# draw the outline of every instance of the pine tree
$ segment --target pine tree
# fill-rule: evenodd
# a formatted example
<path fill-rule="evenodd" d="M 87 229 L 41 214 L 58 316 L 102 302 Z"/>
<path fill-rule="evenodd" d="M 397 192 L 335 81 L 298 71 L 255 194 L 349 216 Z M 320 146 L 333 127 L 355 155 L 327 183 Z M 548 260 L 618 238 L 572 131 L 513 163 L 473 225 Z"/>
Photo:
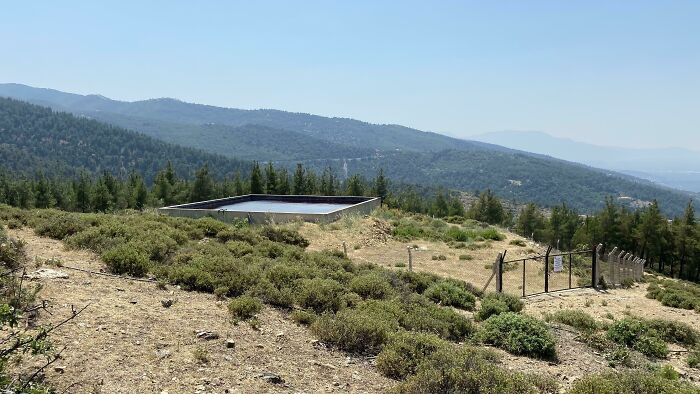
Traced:
<path fill-rule="evenodd" d="M 382 201 L 385 200 L 388 194 L 388 182 L 384 175 L 383 168 L 380 168 L 379 172 L 376 177 L 374 183 L 374 194 L 382 199 Z M 462 204 L 458 204 L 462 207 L 462 210 L 464 210 Z"/>
<path fill-rule="evenodd" d="M 192 201 L 201 201 L 208 200 L 212 199 L 214 195 L 214 191 L 213 180 L 210 175 L 209 172 L 208 164 L 206 164 L 198 170 L 195 175 L 195 179 L 192 188 L 190 199 Z"/>
<path fill-rule="evenodd" d="M 240 171 L 237 171 L 234 177 L 234 191 L 235 195 L 239 196 L 245 194 L 244 186 L 241 177 Z"/>
<path fill-rule="evenodd" d="M 263 184 L 261 170 L 258 162 L 254 162 L 251 170 L 250 183 L 250 194 L 264 194 L 264 186 Z"/>
<path fill-rule="evenodd" d="M 355 174 L 350 177 L 347 182 L 346 189 L 346 194 L 352 196 L 364 196 L 364 186 L 362 180 L 359 175 Z"/>
<path fill-rule="evenodd" d="M 91 211 L 92 189 L 91 183 L 89 178 L 87 174 L 83 172 L 80 175 L 79 179 L 75 185 L 74 190 L 75 188 L 76 201 L 75 205 L 77 210 L 81 212 L 87 212 Z"/>
<path fill-rule="evenodd" d="M 505 219 L 506 215 L 503 207 L 500 201 L 491 190 L 488 190 L 479 194 L 479 198 L 473 203 L 468 212 L 469 217 L 478 221 L 494 224 L 501 224 Z"/>
<path fill-rule="evenodd" d="M 92 208 L 99 212 L 106 212 L 111 210 L 112 204 L 112 196 L 109 191 L 109 189 L 105 183 L 103 179 L 97 182 L 93 192 L 92 199 Z"/>
<path fill-rule="evenodd" d="M 302 195 L 307 194 L 306 188 L 305 175 L 305 171 L 301 163 L 297 163 L 296 169 L 293 178 L 293 187 L 292 192 L 296 195 Z"/>
<path fill-rule="evenodd" d="M 52 194 L 50 184 L 42 173 L 41 175 L 39 175 L 35 190 L 35 206 L 38 208 L 49 208 L 53 206 L 55 202 Z"/>
<path fill-rule="evenodd" d="M 445 217 L 449 215 L 449 209 L 448 205 L 447 200 L 443 192 L 438 192 L 436 195 L 435 200 L 432 207 L 431 212 L 432 215 L 438 217 Z"/>
<path fill-rule="evenodd" d="M 520 234 L 526 237 L 531 237 L 537 241 L 541 235 L 540 233 L 545 226 L 545 219 L 544 217 L 535 204 L 529 203 L 521 210 L 516 223 L 516 231 Z"/>
<path fill-rule="evenodd" d="M 265 190 L 267 194 L 277 194 L 277 185 L 278 183 L 277 174 L 273 165 L 270 161 L 265 170 Z"/>
<path fill-rule="evenodd" d="M 281 195 L 286 195 L 290 194 L 291 189 L 288 172 L 286 168 L 282 168 L 278 174 L 278 183 L 276 187 L 277 193 Z"/>

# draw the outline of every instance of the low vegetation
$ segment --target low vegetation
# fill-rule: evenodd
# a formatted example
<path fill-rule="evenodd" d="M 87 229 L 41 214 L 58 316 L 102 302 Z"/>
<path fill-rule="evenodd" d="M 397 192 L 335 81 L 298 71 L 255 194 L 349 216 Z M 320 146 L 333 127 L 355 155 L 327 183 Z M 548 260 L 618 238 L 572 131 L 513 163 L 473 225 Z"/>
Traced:
<path fill-rule="evenodd" d="M 440 219 L 435 219 L 425 215 L 415 214 L 409 215 L 390 210 L 380 214 L 383 218 L 389 220 L 392 226 L 392 232 L 394 237 L 400 240 L 409 241 L 420 239 L 434 241 L 443 241 L 449 244 L 464 243 L 464 247 L 475 242 L 481 242 L 489 240 L 498 241 L 505 239 L 505 236 L 495 228 L 489 226 L 485 227 L 475 220 L 461 218 L 460 220 Z"/>
<path fill-rule="evenodd" d="M 489 293 L 482 299 L 480 308 L 474 317 L 481 322 L 493 316 L 508 312 L 519 312 L 523 309 L 524 305 L 520 299 L 512 295 L 504 293 Z"/>
<path fill-rule="evenodd" d="M 700 311 L 700 286 L 694 283 L 690 282 L 667 279 L 657 279 L 649 278 L 650 283 L 647 289 L 647 298 L 656 299 L 666 306 L 676 308 Z"/>
<path fill-rule="evenodd" d="M 495 346 L 513 354 L 548 360 L 556 360 L 555 340 L 545 322 L 520 313 L 524 305 L 518 297 L 497 293 L 482 295 L 477 289 L 463 282 L 424 273 L 385 269 L 371 264 L 354 264 L 337 251 L 311 252 L 304 250 L 308 243 L 293 230 L 271 226 L 251 227 L 240 223 L 228 224 L 210 219 L 193 220 L 128 211 L 121 215 L 68 213 L 54 210 L 24 211 L 0 206 L 0 219 L 9 219 L 35 229 L 37 233 L 62 240 L 67 247 L 93 250 L 100 255 L 111 272 L 135 276 L 153 276 L 161 281 L 180 285 L 185 289 L 210 292 L 228 301 L 228 308 L 234 321 L 249 321 L 254 329 L 261 323 L 256 318 L 265 304 L 284 310 L 295 323 L 307 326 L 322 343 L 350 353 L 376 357 L 376 366 L 385 376 L 402 381 L 393 390 L 398 393 L 450 392 L 529 393 L 558 392 L 558 387 L 551 379 L 509 371 L 503 367 L 494 352 L 476 346 L 480 343 Z M 658 320 L 616 321 L 607 326 L 598 323 L 581 311 L 560 311 L 546 318 L 599 336 L 610 344 L 654 357 L 663 357 L 667 343 L 678 343 L 690 348 L 698 345 L 698 334 L 686 325 Z M 208 355 L 204 353 L 193 355 L 202 365 L 208 361 Z M 475 310 L 475 323 L 464 313 L 455 309 Z M 670 387 L 682 387 L 680 383 L 669 380 Z M 10 254 L 2 248 L 0 259 Z M 652 374 L 648 379 L 659 380 L 660 376 Z M 620 351 L 620 359 L 630 358 Z M 687 362 L 694 363 L 692 353 Z"/>
<path fill-rule="evenodd" d="M 600 326 L 592 316 L 580 310 L 560 310 L 545 316 L 545 320 L 548 321 L 560 323 L 573 327 L 583 332 L 595 332 Z"/>
<path fill-rule="evenodd" d="M 538 358 L 549 359 L 553 359 L 556 357 L 555 346 L 555 340 L 548 328 L 543 322 L 533 317 L 512 312 L 507 312 L 489 317 L 483 324 L 478 337 L 484 342 L 501 348 L 515 355 L 524 355 Z"/>
<path fill-rule="evenodd" d="M 629 371 L 614 373 L 609 373 L 586 376 L 577 381 L 569 392 L 569 394 L 611 394 L 634 393 L 645 394 L 643 393 L 666 394 L 682 394 L 699 393 L 700 389 L 690 383 L 679 381 L 677 375 L 669 374 L 667 370 L 660 370 L 655 372 Z"/>

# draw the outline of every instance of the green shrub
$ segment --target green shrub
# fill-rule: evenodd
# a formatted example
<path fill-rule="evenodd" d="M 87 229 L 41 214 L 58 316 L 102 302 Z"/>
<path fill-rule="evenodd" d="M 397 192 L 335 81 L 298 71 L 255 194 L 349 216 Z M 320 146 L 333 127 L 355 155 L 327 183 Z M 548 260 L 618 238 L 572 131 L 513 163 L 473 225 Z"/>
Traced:
<path fill-rule="evenodd" d="M 623 278 L 625 279 L 622 279 L 620 284 L 621 288 L 627 289 L 631 288 L 634 284 L 635 283 L 633 279 L 627 278 Z"/>
<path fill-rule="evenodd" d="M 21 267 L 26 261 L 25 243 L 23 241 L 8 237 L 0 226 L 0 265 L 6 270 L 12 270 Z"/>
<path fill-rule="evenodd" d="M 687 365 L 692 368 L 696 368 L 700 367 L 700 347 L 696 346 L 689 351 L 687 359 Z"/>
<path fill-rule="evenodd" d="M 322 313 L 328 311 L 334 312 L 339 310 L 342 305 L 341 295 L 346 291 L 343 286 L 335 280 L 329 279 L 313 278 L 315 279 L 303 279 L 298 281 L 296 293 L 296 300 L 301 307 L 311 309 L 318 313 Z"/>
<path fill-rule="evenodd" d="M 663 294 L 661 300 L 662 305 L 677 308 L 690 310 L 695 308 L 697 300 L 697 297 L 689 293 L 684 292 L 680 291 L 670 291 Z"/>
<path fill-rule="evenodd" d="M 385 276 L 378 272 L 369 272 L 352 279 L 350 283 L 350 290 L 355 293 L 366 299 L 368 298 L 373 299 L 384 299 L 393 294 L 393 288 Z"/>
<path fill-rule="evenodd" d="M 34 229 L 35 233 L 39 235 L 61 240 L 65 239 L 67 237 L 85 230 L 89 225 L 87 221 L 80 218 L 74 214 L 61 213 L 50 217 L 40 222 Z"/>
<path fill-rule="evenodd" d="M 669 350 L 667 344 L 661 339 L 655 336 L 646 335 L 642 335 L 634 341 L 633 348 L 646 356 L 660 358 L 665 358 L 668 354 Z"/>
<path fill-rule="evenodd" d="M 102 255 L 102 259 L 112 273 L 119 274 L 125 274 L 137 277 L 142 277 L 148 272 L 149 266 L 149 260 L 146 254 L 140 251 L 129 244 L 121 244 L 110 249 Z"/>
<path fill-rule="evenodd" d="M 378 353 L 391 334 L 398 329 L 398 324 L 393 317 L 381 315 L 364 310 L 354 310 L 346 309 L 334 315 L 326 314 L 320 316 L 311 326 L 311 330 L 322 341 L 347 352 L 362 354 L 374 354 Z"/>
<path fill-rule="evenodd" d="M 302 237 L 298 232 L 288 229 L 284 228 L 280 228 L 272 226 L 265 226 L 260 230 L 260 234 L 271 241 L 276 242 L 283 243 L 300 247 L 305 248 L 309 245 L 309 241 Z"/>
<path fill-rule="evenodd" d="M 224 226 L 223 228 L 215 227 L 210 231 L 219 230 L 214 234 L 218 240 L 222 242 L 235 241 L 249 244 L 250 245 L 256 245 L 262 241 L 262 237 L 249 227 L 238 228 L 231 226 Z"/>
<path fill-rule="evenodd" d="M 441 281 L 430 286 L 424 293 L 424 295 L 435 302 L 445 306 L 453 306 L 462 309 L 469 310 L 473 310 L 475 305 L 476 297 L 471 293 L 458 286 L 453 283 L 446 281 Z"/>
<path fill-rule="evenodd" d="M 660 334 L 649 326 L 647 323 L 639 319 L 631 318 L 626 318 L 612 323 L 607 332 L 607 338 L 616 343 L 630 347 L 645 355 L 652 357 L 663 358 L 667 356 L 668 352 L 668 348 L 665 342 L 660 338 Z"/>
<path fill-rule="evenodd" d="M 516 393 L 531 394 L 537 393 L 537 387 L 532 383 L 540 383 L 522 373 L 512 372 L 495 365 L 497 358 L 493 353 L 480 349 L 468 347 L 463 347 L 457 350 L 450 348 L 441 349 L 429 355 L 417 368 L 416 374 L 397 386 L 392 392 L 402 394 L 453 393 L 475 393 L 508 394 Z"/>
<path fill-rule="evenodd" d="M 660 319 L 652 319 L 645 321 L 649 328 L 657 332 L 660 337 L 666 341 L 679 344 L 690 347 L 700 343 L 700 333 L 690 325 L 686 323 L 677 321 Z"/>
<path fill-rule="evenodd" d="M 294 294 L 291 288 L 283 288 L 279 289 L 270 282 L 268 280 L 262 279 L 252 286 L 250 290 L 248 291 L 249 295 L 260 298 L 264 302 L 273 306 L 284 308 L 291 308 L 294 303 Z"/>
<path fill-rule="evenodd" d="M 486 240 L 501 241 L 505 239 L 505 236 L 499 232 L 494 228 L 490 228 L 483 230 L 480 235 Z"/>
<path fill-rule="evenodd" d="M 237 240 L 228 240 L 225 244 L 227 248 L 231 253 L 234 257 L 241 257 L 249 255 L 254 253 L 254 246 L 249 243 Z"/>
<path fill-rule="evenodd" d="M 298 324 L 307 326 L 313 324 L 316 320 L 318 316 L 314 313 L 309 311 L 303 310 L 294 310 L 290 315 L 291 319 Z"/>
<path fill-rule="evenodd" d="M 262 310 L 262 303 L 258 298 L 245 295 L 234 298 L 228 303 L 228 310 L 235 319 L 240 320 L 247 320 L 252 318 Z"/>
<path fill-rule="evenodd" d="M 408 330 L 432 333 L 437 335 L 445 339 L 456 341 L 462 340 L 472 335 L 474 331 L 474 327 L 469 319 L 450 308 L 441 307 L 433 303 L 424 297 L 414 296 L 409 299 L 404 301 L 403 305 L 404 313 L 400 320 L 401 326 Z"/>
<path fill-rule="evenodd" d="M 582 331 L 591 332 L 597 330 L 599 326 L 593 317 L 581 310 L 560 310 L 546 316 L 544 320 L 552 321 L 568 325 Z"/>
<path fill-rule="evenodd" d="M 524 247 L 526 246 L 526 242 L 520 239 L 514 239 L 509 242 L 510 246 L 511 245 L 522 247 Z"/>
<path fill-rule="evenodd" d="M 418 293 L 422 294 L 426 289 L 439 280 L 437 276 L 432 274 L 420 272 L 406 271 L 402 271 L 397 273 L 398 278 L 402 281 L 407 285 L 409 291 Z"/>
<path fill-rule="evenodd" d="M 473 260 L 473 256 L 467 254 L 463 254 L 459 256 L 459 260 L 466 261 Z"/>
<path fill-rule="evenodd" d="M 480 308 L 475 317 L 478 321 L 483 321 L 492 316 L 507 312 L 519 312 L 523 309 L 524 305 L 520 299 L 512 295 L 504 293 L 488 293 L 482 300 Z"/>
<path fill-rule="evenodd" d="M 460 242 L 465 242 L 469 240 L 469 234 L 466 232 L 458 228 L 459 227 L 452 226 L 446 231 L 446 235 L 449 240 Z"/>
<path fill-rule="evenodd" d="M 555 341 L 553 337 L 550 333 L 547 326 L 541 321 L 532 317 L 511 312 L 507 312 L 488 318 L 484 323 L 480 335 L 480 339 L 485 342 L 496 346 L 516 355 L 522 355 L 539 358 L 550 359 L 555 358 Z"/>
<path fill-rule="evenodd" d="M 570 389 L 569 394 L 619 394 L 628 393 L 645 394 L 649 393 L 658 394 L 684 394 L 697 393 L 700 391 L 690 383 L 682 382 L 675 380 L 670 380 L 662 376 L 658 373 L 651 373 L 636 370 L 634 371 L 615 373 L 607 373 L 585 376 L 575 382 L 572 388 Z"/>
<path fill-rule="evenodd" d="M 429 355 L 442 348 L 448 346 L 448 343 L 436 336 L 431 334 L 413 333 L 404 331 L 393 335 L 379 354 L 376 360 L 377 367 L 381 373 L 388 377 L 401 380 L 415 373 L 418 365 L 426 359 Z"/>

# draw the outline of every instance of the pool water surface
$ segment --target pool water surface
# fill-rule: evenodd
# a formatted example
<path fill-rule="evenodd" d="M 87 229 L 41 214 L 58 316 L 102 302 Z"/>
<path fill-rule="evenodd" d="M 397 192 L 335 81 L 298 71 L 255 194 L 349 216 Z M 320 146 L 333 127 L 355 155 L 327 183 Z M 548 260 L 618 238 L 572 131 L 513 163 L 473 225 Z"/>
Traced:
<path fill-rule="evenodd" d="M 253 201 L 244 201 L 232 204 L 219 206 L 215 209 L 220 210 L 242 212 L 259 212 L 282 213 L 315 214 L 326 214 L 341 209 L 348 208 L 354 204 L 315 203 L 308 203 L 290 202 L 266 200 L 255 200 Z"/>

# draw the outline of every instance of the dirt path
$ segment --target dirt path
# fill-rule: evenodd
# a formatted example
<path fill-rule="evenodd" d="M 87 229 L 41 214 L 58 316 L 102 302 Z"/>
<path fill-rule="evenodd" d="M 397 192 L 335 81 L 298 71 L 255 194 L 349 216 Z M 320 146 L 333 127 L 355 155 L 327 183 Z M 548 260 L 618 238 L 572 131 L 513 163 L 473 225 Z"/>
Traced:
<path fill-rule="evenodd" d="M 56 322 L 70 314 L 70 304 L 79 307 L 90 303 L 88 309 L 73 322 L 58 329 L 52 337 L 59 348 L 67 346 L 59 361 L 47 373 L 48 380 L 59 392 L 78 393 L 289 393 L 347 392 L 364 393 L 384 392 L 395 383 L 383 377 L 365 360 L 349 358 L 342 353 L 319 348 L 307 329 L 296 325 L 286 318 L 282 312 L 268 308 L 259 316 L 261 324 L 258 332 L 245 323 L 235 326 L 231 323 L 225 304 L 206 294 L 182 291 L 175 288 L 161 290 L 154 284 L 95 275 L 62 268 L 50 267 L 69 274 L 69 279 L 41 279 L 44 288 L 38 297 L 49 301 L 53 315 L 43 313 L 39 322 Z M 99 271 L 103 266 L 94 254 L 82 251 L 65 250 L 59 241 L 36 236 L 30 229 L 10 230 L 12 236 L 25 240 L 30 261 L 58 258 L 66 266 Z M 263 379 L 261 374 L 268 372 L 279 375 L 286 382 L 274 384 Z M 196 338 L 199 331 L 211 331 L 219 334 L 219 339 L 209 340 Z M 175 300 L 171 308 L 162 307 L 161 300 Z M 227 338 L 235 342 L 235 349 L 226 348 Z M 195 352 L 207 358 L 207 362 L 197 361 Z"/>

